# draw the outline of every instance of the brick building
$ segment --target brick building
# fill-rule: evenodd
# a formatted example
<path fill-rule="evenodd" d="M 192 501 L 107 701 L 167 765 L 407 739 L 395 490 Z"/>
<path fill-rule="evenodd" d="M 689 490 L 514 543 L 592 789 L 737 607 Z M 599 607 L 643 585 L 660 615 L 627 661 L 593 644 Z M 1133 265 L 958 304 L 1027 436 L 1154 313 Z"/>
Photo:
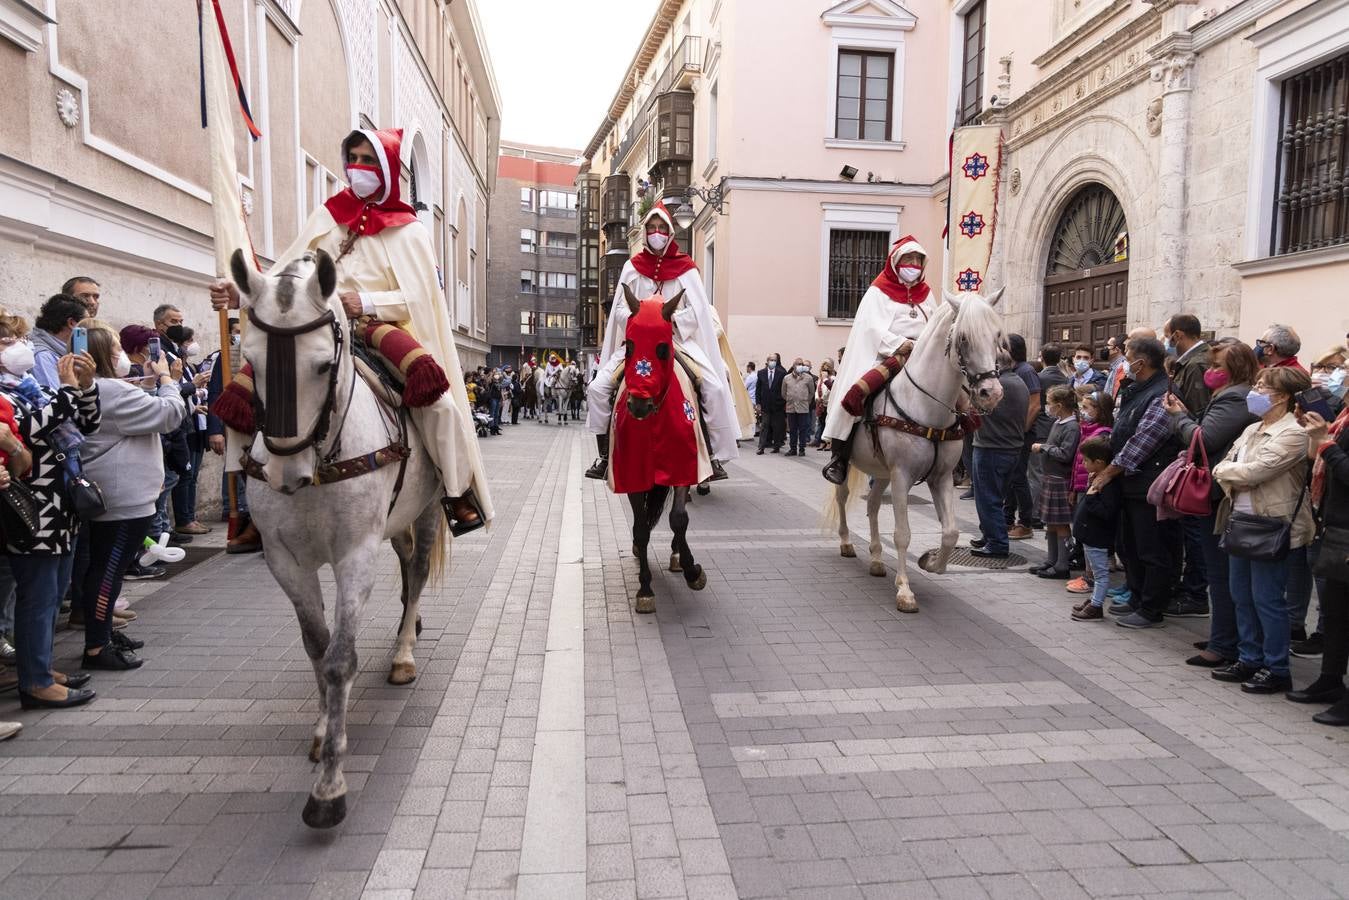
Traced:
<path fill-rule="evenodd" d="M 488 278 L 490 365 L 519 365 L 533 355 L 555 351 L 571 359 L 580 347 L 577 314 L 577 192 L 577 151 L 503 142 L 498 163 L 498 180 L 490 215 L 492 262 Z"/>

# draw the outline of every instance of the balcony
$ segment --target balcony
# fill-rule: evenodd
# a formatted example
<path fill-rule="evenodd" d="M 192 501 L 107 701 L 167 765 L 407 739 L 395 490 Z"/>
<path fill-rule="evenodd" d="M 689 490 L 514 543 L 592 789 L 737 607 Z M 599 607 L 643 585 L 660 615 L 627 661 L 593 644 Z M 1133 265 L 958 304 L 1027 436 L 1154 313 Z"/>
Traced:
<path fill-rule="evenodd" d="M 540 255 L 544 255 L 552 257 L 561 257 L 570 258 L 575 257 L 576 251 L 576 247 L 566 247 L 540 246 L 537 251 Z"/>
<path fill-rule="evenodd" d="M 577 218 L 577 210 L 571 209 L 548 207 L 539 207 L 538 212 L 539 217 Z"/>
<path fill-rule="evenodd" d="M 601 225 L 607 228 L 610 224 L 621 224 L 626 227 L 628 220 L 628 207 L 631 201 L 631 181 L 627 173 L 622 172 L 605 177 L 602 195 Z"/>
<path fill-rule="evenodd" d="M 535 337 L 538 342 L 549 345 L 569 347 L 577 345 L 580 334 L 579 328 L 551 328 L 543 327 L 536 329 Z"/>
<path fill-rule="evenodd" d="M 578 293 L 576 288 L 552 287 L 536 286 L 533 292 L 535 295 L 546 298 L 576 299 Z"/>
<path fill-rule="evenodd" d="M 689 90 L 695 77 L 701 73 L 703 63 L 702 40 L 700 36 L 689 35 L 682 40 L 656 82 L 653 91 L 653 97 L 675 90 Z"/>

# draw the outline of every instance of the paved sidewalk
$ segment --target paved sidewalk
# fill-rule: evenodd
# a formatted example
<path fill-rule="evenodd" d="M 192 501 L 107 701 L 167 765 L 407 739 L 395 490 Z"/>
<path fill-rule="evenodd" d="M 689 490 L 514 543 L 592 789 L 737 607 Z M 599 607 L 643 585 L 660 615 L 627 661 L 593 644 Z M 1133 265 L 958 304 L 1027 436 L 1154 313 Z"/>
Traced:
<path fill-rule="evenodd" d="M 1349 736 L 1312 725 L 1307 708 L 1242 694 L 1182 664 L 1203 619 L 1144 633 L 1069 620 L 1070 594 L 1020 572 L 910 575 L 924 611 L 912 617 L 894 611 L 892 578 L 872 578 L 818 529 L 822 457 L 749 456 L 729 466 L 734 477 L 691 505 L 691 546 L 710 578 L 699 594 L 664 569 L 670 533 L 663 525 L 653 541 L 658 613 L 638 617 L 626 501 L 577 475 L 594 450 L 579 428 L 524 423 L 483 442 L 499 515 L 492 531 L 457 541 L 447 581 L 424 599 L 417 682 L 398 689 L 384 682 L 399 612 L 397 566 L 386 552 L 358 645 L 362 670 L 351 695 L 348 821 L 327 834 L 306 830 L 298 816 L 315 774 L 305 757 L 315 717 L 314 682 L 290 607 L 258 557 L 216 557 L 161 585 L 137 586 L 135 634 L 147 640 L 144 669 L 96 678 L 100 699 L 80 711 L 23 714 L 24 735 L 0 747 L 0 897 L 808 897 L 1349 896 Z M 913 504 L 914 556 L 938 542 L 931 505 Z M 57 664 L 79 658 L 75 634 L 59 634 Z"/>

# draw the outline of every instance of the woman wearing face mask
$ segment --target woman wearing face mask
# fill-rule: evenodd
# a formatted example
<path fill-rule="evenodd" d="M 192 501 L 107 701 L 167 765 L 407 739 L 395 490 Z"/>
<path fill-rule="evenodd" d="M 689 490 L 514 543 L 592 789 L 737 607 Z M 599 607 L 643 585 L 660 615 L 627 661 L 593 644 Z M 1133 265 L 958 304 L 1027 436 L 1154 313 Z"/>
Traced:
<path fill-rule="evenodd" d="M 137 557 L 150 528 L 164 476 L 159 435 L 175 430 L 186 413 L 179 383 L 181 362 L 169 363 L 165 355 L 144 365 L 147 374 L 155 378 L 155 386 L 149 391 L 125 379 L 132 366 L 115 331 L 100 321 L 87 321 L 89 353 L 94 362 L 102 410 L 100 429 L 86 442 L 82 452 L 86 473 L 103 489 L 106 511 L 87 524 L 90 560 L 80 591 L 84 604 L 85 650 L 81 666 L 85 669 L 124 670 L 140 667 L 141 661 L 133 651 L 141 644 L 112 629 L 112 614 L 128 568 Z"/>
<path fill-rule="evenodd" d="M 201 364 L 201 348 L 193 329 L 183 326 L 172 326 L 167 331 L 168 335 L 177 345 L 182 363 L 182 373 L 179 379 L 180 390 L 189 413 L 184 422 L 182 431 L 187 445 L 189 466 L 180 476 L 171 493 L 176 533 L 180 535 L 201 535 L 211 532 L 211 528 L 198 521 L 196 513 L 198 478 L 209 435 L 207 416 L 207 386 L 210 376 L 209 368 Z"/>
<path fill-rule="evenodd" d="M 1241 683 L 1243 692 L 1264 694 L 1288 691 L 1292 688 L 1289 665 L 1290 619 L 1285 594 L 1290 565 L 1306 565 L 1305 547 L 1312 539 L 1314 528 L 1311 505 L 1305 501 L 1308 437 L 1295 416 L 1293 396 L 1311 387 L 1308 375 L 1288 366 L 1262 369 L 1245 401 L 1251 414 L 1260 418 L 1239 435 L 1223 462 L 1214 467 L 1213 476 L 1227 494 L 1219 506 L 1216 527 L 1222 533 L 1234 511 L 1280 519 L 1291 524 L 1289 555 L 1279 560 L 1254 560 L 1229 553 L 1229 584 L 1235 608 L 1238 636 L 1238 661 L 1213 670 L 1215 680 Z"/>
<path fill-rule="evenodd" d="M 1211 463 L 1224 458 L 1243 431 L 1258 419 L 1247 407 L 1246 399 L 1259 368 L 1253 350 L 1234 338 L 1226 338 L 1212 343 L 1208 367 L 1202 377 L 1211 399 L 1197 417 L 1191 415 L 1183 401 L 1175 394 L 1168 394 L 1162 401 L 1181 442 L 1187 448 L 1196 430 L 1200 430 L 1203 447 Z M 1227 556 L 1220 548 L 1216 527 L 1218 506 L 1224 497 L 1223 489 L 1215 479 L 1210 492 L 1211 513 L 1200 519 L 1198 531 L 1202 536 L 1203 557 L 1207 574 L 1210 633 L 1200 652 L 1186 660 L 1189 665 L 1208 668 L 1217 668 L 1237 661 L 1239 640 L 1235 610 L 1229 583 L 1229 564 Z"/>
<path fill-rule="evenodd" d="M 837 389 L 832 393 L 823 437 L 830 440 L 833 457 L 823 470 L 825 478 L 836 485 L 846 481 L 853 429 L 859 419 L 842 408 L 842 399 L 857 382 L 880 361 L 894 355 L 906 357 L 939 302 L 923 278 L 927 253 L 912 235 L 901 237 L 891 248 L 882 271 L 873 282 L 858 306 L 836 379 Z"/>
<path fill-rule="evenodd" d="M 0 389 L 14 409 L 19 437 L 32 453 L 32 467 L 24 481 L 37 497 L 41 511 L 35 545 L 22 551 L 12 545 L 5 548 L 16 583 L 15 624 L 19 697 L 24 708 L 62 708 L 88 703 L 95 692 L 79 688 L 89 680 L 87 675 L 64 676 L 52 671 L 52 641 L 57 614 L 70 580 L 77 517 L 61 485 L 64 479 L 63 464 L 57 457 L 61 447 L 72 447 L 99 427 L 99 395 L 91 356 L 67 354 L 57 361 L 60 389 L 43 388 L 32 377 L 33 349 L 24 339 L 28 324 L 18 317 L 4 316 L 0 318 Z"/>
<path fill-rule="evenodd" d="M 1311 367 L 1311 381 L 1313 386 L 1326 390 L 1331 396 L 1328 402 L 1333 420 L 1344 407 L 1344 399 L 1346 392 L 1346 367 L 1349 363 L 1349 351 L 1343 346 L 1335 346 L 1326 351 Z"/>

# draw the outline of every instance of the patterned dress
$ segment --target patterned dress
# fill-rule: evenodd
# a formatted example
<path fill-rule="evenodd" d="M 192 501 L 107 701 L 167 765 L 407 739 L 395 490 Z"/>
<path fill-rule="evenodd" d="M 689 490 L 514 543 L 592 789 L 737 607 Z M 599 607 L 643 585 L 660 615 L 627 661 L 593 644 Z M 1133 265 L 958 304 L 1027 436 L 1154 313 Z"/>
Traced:
<path fill-rule="evenodd" d="M 24 480 L 39 502 L 39 526 L 36 545 L 24 555 L 62 555 L 72 552 L 74 535 L 79 521 L 64 492 L 62 465 L 56 458 L 55 433 L 64 423 L 71 423 L 83 434 L 90 434 L 97 430 L 100 420 L 98 390 L 95 384 L 86 390 L 65 386 L 55 391 L 45 388 L 41 389 L 47 401 L 43 406 L 24 398 L 7 386 L 0 386 L 15 410 L 19 437 L 30 450 L 33 458 L 32 469 Z M 6 553 L 18 554 L 17 548 L 6 546 Z"/>

